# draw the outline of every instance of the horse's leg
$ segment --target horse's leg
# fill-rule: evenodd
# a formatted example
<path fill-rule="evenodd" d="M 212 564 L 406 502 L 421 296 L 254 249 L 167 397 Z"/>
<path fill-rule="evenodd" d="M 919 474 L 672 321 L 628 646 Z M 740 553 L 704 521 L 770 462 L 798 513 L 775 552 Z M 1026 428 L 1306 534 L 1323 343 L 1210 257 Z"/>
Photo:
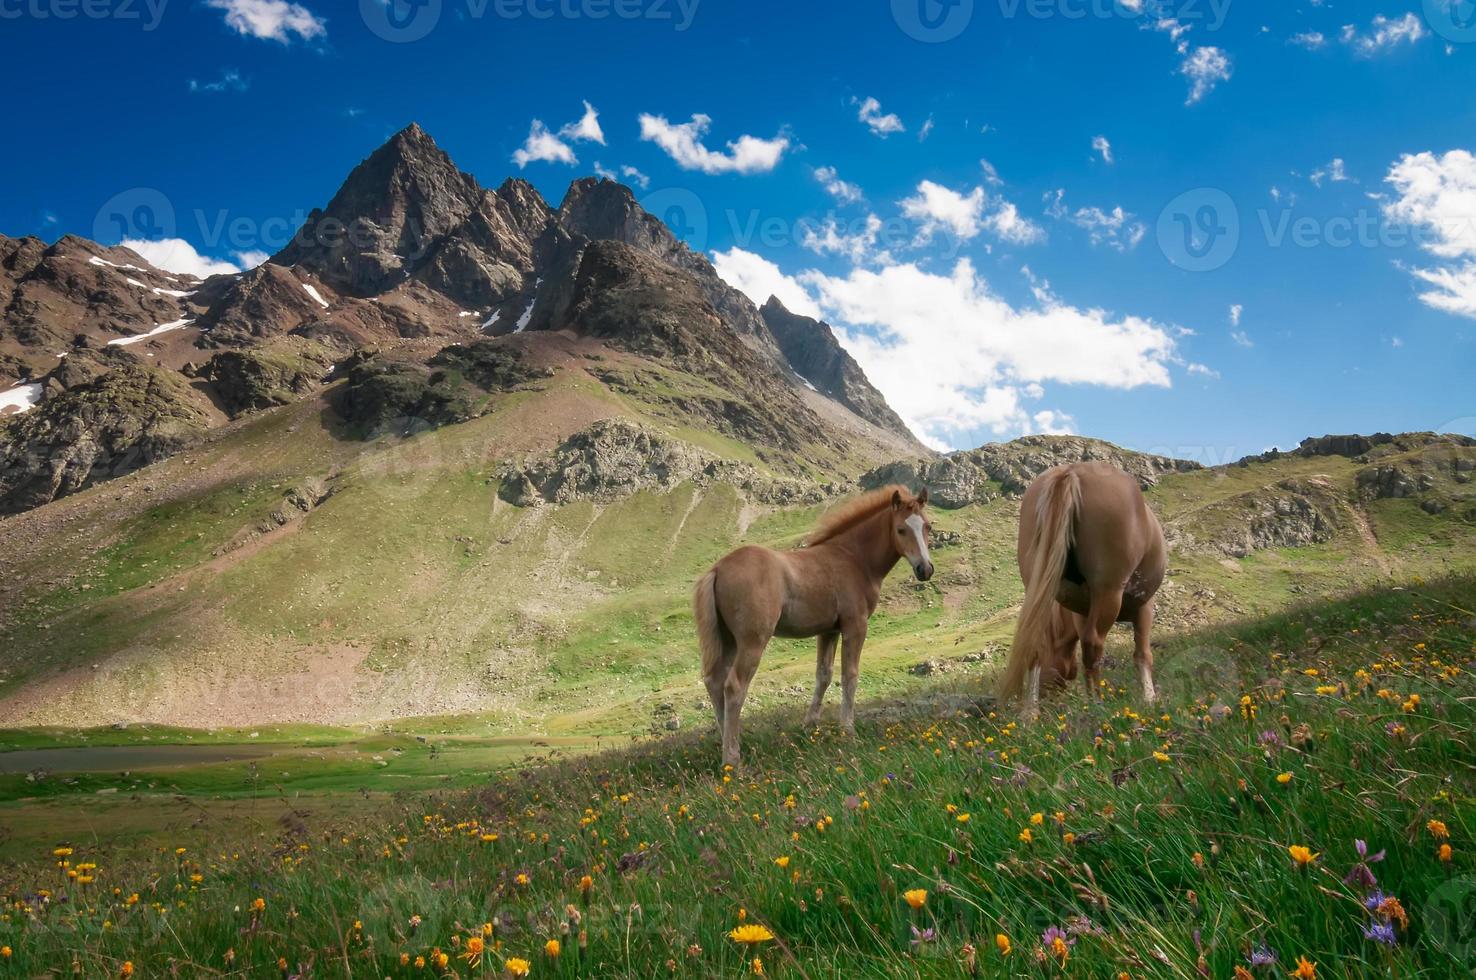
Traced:
<path fill-rule="evenodd" d="M 1083 641 L 1082 648 L 1083 686 L 1088 697 L 1097 698 L 1102 697 L 1101 682 L 1100 649 L 1093 651 Z M 1072 617 L 1078 640 L 1085 637 L 1088 630 L 1088 621 L 1087 617 L 1072 613 Z"/>
<path fill-rule="evenodd" d="M 1088 683 L 1100 690 L 1100 663 L 1105 650 L 1106 637 L 1111 627 L 1117 620 L 1121 608 L 1123 592 L 1119 590 L 1093 592 L 1088 613 L 1079 623 L 1080 638 L 1085 675 Z"/>
<path fill-rule="evenodd" d="M 714 708 L 716 727 L 720 738 L 723 737 L 724 730 L 725 700 L 724 687 L 726 679 L 731 671 L 736 654 L 736 645 L 725 636 L 723 643 L 723 651 L 722 660 L 717 670 L 703 679 Z"/>
<path fill-rule="evenodd" d="M 1154 618 L 1154 602 L 1150 600 L 1142 605 L 1137 611 L 1133 620 L 1135 649 L 1134 657 L 1138 670 L 1144 702 L 1151 705 L 1156 699 L 1156 691 L 1153 679 L 1153 655 L 1151 650 L 1150 635 Z"/>
<path fill-rule="evenodd" d="M 820 718 L 823 699 L 833 677 L 833 666 L 839 634 L 835 632 L 821 633 L 817 639 L 816 685 L 812 702 L 805 716 L 803 724 L 806 728 L 816 725 Z"/>
<path fill-rule="evenodd" d="M 723 687 L 724 702 L 723 753 L 723 763 L 737 768 L 740 764 L 740 714 L 750 685 L 768 641 L 766 637 L 760 641 L 740 640 L 737 645 L 737 651 L 732 670 L 727 674 Z"/>
<path fill-rule="evenodd" d="M 867 631 L 866 623 L 864 619 L 859 625 L 854 625 L 849 628 L 843 626 L 842 647 L 842 691 L 841 726 L 847 734 L 854 735 L 854 704 L 859 675 L 860 658 Z"/>

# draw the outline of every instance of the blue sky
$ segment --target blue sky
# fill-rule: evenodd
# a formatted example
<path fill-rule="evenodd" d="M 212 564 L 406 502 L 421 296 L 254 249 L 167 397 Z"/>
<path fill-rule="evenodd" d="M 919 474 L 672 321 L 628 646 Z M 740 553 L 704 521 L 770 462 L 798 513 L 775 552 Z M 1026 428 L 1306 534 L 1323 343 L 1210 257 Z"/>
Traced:
<path fill-rule="evenodd" d="M 963 447 L 1028 431 L 1065 429 L 1215 463 L 1324 432 L 1476 427 L 1476 163 L 1475 36 L 1467 0 L 1404 3 L 1094 0 L 813 0 L 802 4 L 720 0 L 431 0 L 419 9 L 373 0 L 0 0 L 0 55 L 26 90 L 9 104 L 0 233 L 182 239 L 205 257 L 239 264 L 276 249 L 310 207 L 325 203 L 354 164 L 412 119 L 487 187 L 520 174 L 556 203 L 572 178 L 600 170 L 622 175 L 659 214 L 680 214 L 688 242 L 713 256 L 724 275 L 759 298 L 774 290 L 831 321 L 893 404 L 934 444 Z"/>

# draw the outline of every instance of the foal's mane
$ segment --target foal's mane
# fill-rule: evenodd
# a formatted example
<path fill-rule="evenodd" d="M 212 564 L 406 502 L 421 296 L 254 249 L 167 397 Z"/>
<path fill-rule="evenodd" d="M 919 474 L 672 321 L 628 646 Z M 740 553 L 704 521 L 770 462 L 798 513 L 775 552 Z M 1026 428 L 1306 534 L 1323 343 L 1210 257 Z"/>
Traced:
<path fill-rule="evenodd" d="M 837 505 L 821 517 L 815 529 L 806 541 L 806 546 L 811 547 L 833 539 L 873 516 L 885 508 L 890 507 L 893 494 L 900 491 L 904 505 L 911 503 L 914 498 L 910 491 L 899 484 L 889 484 L 849 499 Z"/>

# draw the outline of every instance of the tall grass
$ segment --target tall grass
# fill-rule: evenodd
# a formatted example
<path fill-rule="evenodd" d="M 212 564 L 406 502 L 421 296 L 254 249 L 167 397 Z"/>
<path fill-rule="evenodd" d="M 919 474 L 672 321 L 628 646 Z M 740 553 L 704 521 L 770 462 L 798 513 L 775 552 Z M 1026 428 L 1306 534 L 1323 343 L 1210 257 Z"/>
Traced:
<path fill-rule="evenodd" d="M 1150 710 L 1120 687 L 1091 703 L 1075 690 L 1049 704 L 1041 722 L 1025 727 L 964 692 L 927 701 L 956 708 L 939 718 L 888 705 L 848 739 L 829 727 L 800 732 L 789 713 L 755 717 L 745 731 L 743 772 L 719 772 L 715 736 L 705 731 L 494 780 L 480 791 L 405 796 L 375 815 L 324 834 L 287 822 L 270 845 L 224 834 L 213 848 L 179 852 L 165 840 L 154 857 L 111 865 L 106 851 L 38 849 L 35 860 L 0 871 L 2 976 L 153 976 L 497 976 L 527 967 L 531 977 L 941 976 L 1217 977 L 1242 976 L 1465 977 L 1476 964 L 1472 733 L 1476 723 L 1470 579 L 1458 579 L 1304 610 L 1163 646 L 1166 701 Z M 741 924 L 762 940 L 744 946 Z"/>

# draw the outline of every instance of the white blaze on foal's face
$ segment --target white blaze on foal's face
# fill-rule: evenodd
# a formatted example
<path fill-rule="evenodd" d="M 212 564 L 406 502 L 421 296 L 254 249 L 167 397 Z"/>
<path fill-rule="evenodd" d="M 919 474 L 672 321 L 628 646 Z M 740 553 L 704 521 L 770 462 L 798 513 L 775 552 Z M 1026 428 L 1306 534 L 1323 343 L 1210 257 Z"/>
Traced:
<path fill-rule="evenodd" d="M 924 521 L 921 515 L 915 514 L 906 519 L 905 524 L 913 533 L 920 558 L 913 564 L 916 571 L 931 565 L 929 551 L 924 531 Z"/>
<path fill-rule="evenodd" d="M 906 531 L 911 531 L 912 542 L 917 548 L 917 558 L 911 555 L 907 556 L 912 565 L 912 572 L 922 583 L 933 577 L 933 559 L 927 552 L 928 526 L 922 514 L 914 514 L 905 521 Z"/>

